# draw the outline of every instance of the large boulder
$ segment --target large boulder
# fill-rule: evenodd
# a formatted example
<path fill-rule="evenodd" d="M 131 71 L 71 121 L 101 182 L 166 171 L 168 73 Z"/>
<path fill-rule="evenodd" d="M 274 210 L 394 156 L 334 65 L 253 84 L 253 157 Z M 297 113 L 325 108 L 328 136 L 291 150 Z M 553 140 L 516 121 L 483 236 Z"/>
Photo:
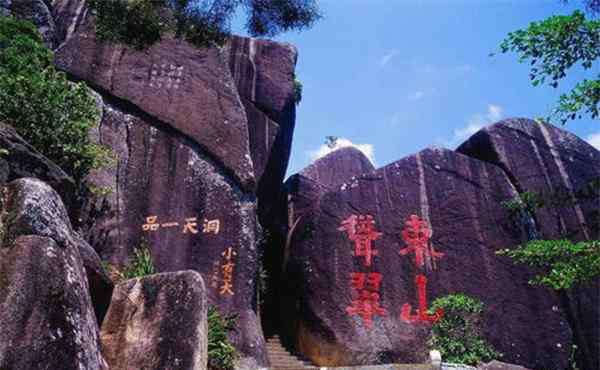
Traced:
<path fill-rule="evenodd" d="M 72 229 L 65 207 L 57 193 L 42 181 L 30 178 L 23 178 L 11 182 L 6 188 L 5 192 L 4 207 L 8 210 L 3 221 L 2 244 L 10 244 L 18 235 L 37 235 L 50 238 L 64 248 L 72 248 L 76 250 L 85 270 L 87 283 L 98 322 L 102 321 L 110 302 L 113 286 L 112 282 L 102 267 L 99 256 L 81 236 Z"/>
<path fill-rule="evenodd" d="M 226 45 L 228 60 L 233 79 L 246 110 L 249 128 L 250 147 L 256 176 L 260 181 L 258 193 L 273 196 L 272 191 L 279 191 L 288 164 L 295 121 L 295 67 L 297 59 L 297 50 L 293 45 L 265 40 L 233 36 Z"/>
<path fill-rule="evenodd" d="M 231 75 L 224 50 L 217 48 L 196 48 L 186 42 L 167 37 L 143 51 L 113 44 L 107 44 L 97 41 L 91 17 L 89 21 L 81 27 L 57 49 L 55 62 L 57 67 L 133 105 L 145 114 L 152 117 L 190 139 L 213 161 L 217 163 L 237 182 L 245 189 L 252 189 L 255 184 L 254 170 L 249 148 L 247 119 L 244 108 Z"/>
<path fill-rule="evenodd" d="M 164 272 L 190 269 L 201 273 L 207 284 L 207 294 L 210 303 L 219 307 L 223 314 L 239 314 L 238 326 L 250 329 L 232 338 L 244 356 L 257 358 L 264 365 L 267 361 L 261 327 L 255 311 L 256 279 L 258 267 L 257 230 L 255 196 L 242 190 L 217 163 L 207 156 L 192 140 L 147 117 L 143 118 L 123 111 L 124 107 L 113 106 L 107 98 L 102 121 L 97 134 L 101 143 L 112 148 L 118 159 L 117 166 L 95 171 L 85 180 L 91 185 L 105 189 L 101 194 L 90 195 L 81 218 L 86 237 L 104 260 L 121 267 L 127 264 L 135 248 L 145 245 L 150 249 L 157 271 Z"/>
<path fill-rule="evenodd" d="M 28 177 L 37 178 L 43 181 L 49 185 L 60 194 L 63 201 L 67 206 L 71 206 L 75 200 L 76 186 L 74 180 L 63 171 L 63 170 L 40 153 L 28 143 L 17 133 L 13 127 L 0 123 L 0 148 L 6 151 L 0 155 L 0 183 L 4 184 L 20 178 Z"/>
<path fill-rule="evenodd" d="M 341 184 L 352 176 L 361 174 L 375 170 L 375 168 L 371 162 L 361 151 L 354 147 L 343 147 L 333 151 L 327 155 L 318 159 L 301 171 L 299 174 L 327 188 L 334 188 Z"/>
<path fill-rule="evenodd" d="M 58 195 L 48 186 L 38 180 L 30 179 L 19 179 L 10 184 L 3 190 L 1 223 L 2 235 L 2 246 L 0 250 L 0 336 L 0 369 L 108 369 L 101 355 L 97 321 L 90 296 L 87 275 L 80 249 L 68 231 L 66 213 Z"/>
<path fill-rule="evenodd" d="M 317 198 L 298 223 L 291 237 L 287 276 L 289 283 L 287 290 L 292 302 L 289 309 L 290 320 L 296 319 L 294 337 L 297 349 L 319 365 L 355 365 L 398 362 L 423 362 L 427 352 L 426 342 L 432 321 L 439 316 L 425 312 L 432 299 L 451 293 L 462 292 L 483 301 L 485 305 L 483 336 L 498 350 L 504 353 L 507 361 L 535 368 L 563 368 L 567 364 L 571 342 L 571 332 L 554 293 L 544 288 L 529 286 L 528 281 L 533 275 L 527 268 L 513 264 L 508 258 L 496 255 L 495 251 L 522 243 L 528 236 L 524 228 L 512 222 L 502 202 L 517 196 L 517 191 L 499 167 L 447 150 L 428 149 L 376 170 L 353 178 Z"/>
<path fill-rule="evenodd" d="M 600 152 L 583 140 L 572 134 L 549 124 L 542 124 L 528 119 L 516 118 L 502 121 L 480 130 L 459 147 L 457 151 L 475 158 L 493 163 L 503 168 L 519 192 L 532 192 L 541 196 L 545 205 L 532 214 L 536 224 L 538 237 L 544 239 L 561 239 L 565 238 L 575 241 L 600 239 Z M 591 370 L 600 368 L 600 352 L 597 347 L 600 342 L 600 310 L 596 302 L 600 302 L 600 279 L 567 292 L 561 292 L 562 308 L 566 313 L 572 327 L 579 350 L 577 354 L 577 363 L 587 369 Z"/>
<path fill-rule="evenodd" d="M 157 370 L 164 369 L 205 370 L 207 366 L 207 304 L 205 287 L 201 275 L 193 271 L 158 274 L 124 281 L 116 286 L 112 302 L 101 332 L 102 352 L 111 370 L 132 370 L 136 369 Z"/>

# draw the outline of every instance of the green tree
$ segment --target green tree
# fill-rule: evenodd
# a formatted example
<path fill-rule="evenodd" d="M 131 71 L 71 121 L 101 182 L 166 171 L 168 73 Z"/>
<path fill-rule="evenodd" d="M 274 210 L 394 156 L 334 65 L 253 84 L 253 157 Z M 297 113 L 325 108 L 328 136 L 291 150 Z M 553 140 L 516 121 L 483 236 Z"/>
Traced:
<path fill-rule="evenodd" d="M 575 66 L 579 66 L 588 71 L 594 71 L 591 76 L 580 81 L 567 93 L 561 95 L 556 106 L 545 120 L 552 121 L 558 121 L 564 124 L 569 120 L 589 116 L 593 119 L 599 118 L 600 112 L 600 74 L 597 66 L 600 55 L 600 20 L 592 18 L 600 12 L 600 0 L 584 0 L 589 18 L 584 12 L 577 10 L 570 15 L 562 16 L 554 16 L 538 22 L 533 22 L 526 28 L 509 33 L 506 39 L 500 44 L 501 53 L 514 52 L 519 55 L 519 62 L 527 62 L 531 65 L 529 77 L 534 86 L 546 84 L 557 88 L 560 80 L 566 77 L 569 70 Z"/>
<path fill-rule="evenodd" d="M 89 92 L 85 84 L 69 82 L 64 73 L 58 71 L 53 67 L 53 53 L 43 45 L 42 39 L 33 24 L 10 17 L 0 16 L 0 121 L 12 125 L 29 143 L 79 181 L 93 168 L 97 168 L 110 162 L 110 151 L 104 147 L 91 142 L 88 133 L 95 124 L 99 114 L 94 97 Z"/>
<path fill-rule="evenodd" d="M 498 254 L 509 256 L 517 262 L 542 269 L 542 272 L 533 278 L 529 283 L 539 285 L 544 285 L 556 290 L 563 290 L 571 288 L 576 285 L 587 283 L 600 275 L 600 241 L 587 241 L 576 243 L 566 240 L 535 240 L 515 249 L 505 249 L 497 252 Z"/>
<path fill-rule="evenodd" d="M 481 335 L 482 316 L 484 308 L 483 303 L 472 297 L 459 293 L 437 298 L 432 304 L 430 311 L 437 312 L 440 308 L 444 313 L 442 318 L 433 324 L 428 344 L 431 349 L 439 350 L 445 362 L 474 365 L 500 358 L 502 355 L 493 348 Z"/>
<path fill-rule="evenodd" d="M 96 31 L 101 39 L 127 44 L 142 49 L 160 40 L 165 33 L 171 33 L 197 46 L 223 45 L 229 35 L 231 19 L 239 8 L 243 9 L 247 15 L 246 29 L 253 36 L 272 36 L 290 30 L 300 30 L 311 26 L 321 17 L 315 0 L 91 0 L 90 5 L 96 15 Z"/>
<path fill-rule="evenodd" d="M 236 349 L 230 342 L 227 335 L 229 331 L 233 330 L 235 326 L 236 316 L 224 317 L 219 313 L 218 309 L 213 306 L 209 306 L 208 311 L 208 368 L 211 370 L 226 370 L 233 369 L 235 361 L 238 356 Z"/>

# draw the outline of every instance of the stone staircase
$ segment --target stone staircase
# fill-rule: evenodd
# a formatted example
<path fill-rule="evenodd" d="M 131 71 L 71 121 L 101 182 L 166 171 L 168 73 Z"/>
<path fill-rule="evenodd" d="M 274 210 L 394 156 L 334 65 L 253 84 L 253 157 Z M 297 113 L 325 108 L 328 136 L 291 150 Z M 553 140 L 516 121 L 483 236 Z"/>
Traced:
<path fill-rule="evenodd" d="M 293 370 L 316 369 L 320 368 L 313 366 L 306 360 L 293 355 L 282 346 L 279 336 L 276 335 L 267 339 L 266 347 L 271 365 L 270 369 L 275 370 Z"/>

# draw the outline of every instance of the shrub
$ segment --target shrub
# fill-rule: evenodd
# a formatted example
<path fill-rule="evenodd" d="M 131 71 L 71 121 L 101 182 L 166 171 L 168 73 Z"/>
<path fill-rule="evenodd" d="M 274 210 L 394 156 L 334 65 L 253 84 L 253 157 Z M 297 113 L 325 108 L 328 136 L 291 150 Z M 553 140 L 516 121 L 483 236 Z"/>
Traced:
<path fill-rule="evenodd" d="M 431 349 L 439 350 L 445 362 L 475 365 L 502 357 L 481 335 L 481 318 L 484 307 L 483 303 L 471 297 L 461 294 L 451 294 L 446 296 L 438 298 L 432 303 L 431 312 L 435 312 L 441 308 L 444 312 L 442 318 L 433 324 L 430 338 L 428 344 Z"/>
<path fill-rule="evenodd" d="M 144 242 L 140 247 L 135 249 L 133 257 L 130 261 L 128 266 L 121 272 L 122 279 L 129 279 L 141 277 L 154 274 L 155 270 L 153 260 L 149 249 Z"/>
<path fill-rule="evenodd" d="M 208 368 L 211 370 L 228 370 L 234 368 L 234 363 L 237 357 L 237 351 L 229 341 L 227 337 L 228 332 L 234 328 L 236 317 L 228 317 L 224 318 L 215 307 L 210 306 L 208 310 Z"/>
<path fill-rule="evenodd" d="M 99 114 L 95 100 L 84 83 L 72 83 L 68 81 L 65 74 L 56 70 L 53 65 L 53 53 L 43 45 L 41 37 L 32 23 L 8 17 L 0 16 L 0 121 L 12 125 L 20 135 L 43 154 L 62 168 L 79 182 L 92 169 L 111 163 L 112 160 L 109 149 L 91 142 L 88 135 L 90 129 L 94 126 Z"/>
<path fill-rule="evenodd" d="M 231 20 L 240 6 L 249 14 L 246 27 L 252 36 L 273 36 L 284 31 L 310 27 L 320 16 L 315 0 L 90 0 L 90 6 L 96 16 L 96 32 L 100 39 L 127 44 L 142 49 L 160 40 L 164 34 L 171 33 L 197 46 L 223 45 L 228 38 Z"/>
<path fill-rule="evenodd" d="M 531 284 L 544 285 L 556 290 L 569 289 L 575 285 L 591 281 L 600 275 L 600 241 L 586 241 L 574 243 L 568 240 L 535 240 L 515 249 L 506 249 L 498 251 L 497 254 L 508 256 L 517 262 L 542 269 L 543 273 L 539 274 L 530 281 Z"/>
<path fill-rule="evenodd" d="M 294 100 L 297 106 L 301 101 L 302 99 L 303 88 L 303 84 L 296 78 L 294 78 Z"/>

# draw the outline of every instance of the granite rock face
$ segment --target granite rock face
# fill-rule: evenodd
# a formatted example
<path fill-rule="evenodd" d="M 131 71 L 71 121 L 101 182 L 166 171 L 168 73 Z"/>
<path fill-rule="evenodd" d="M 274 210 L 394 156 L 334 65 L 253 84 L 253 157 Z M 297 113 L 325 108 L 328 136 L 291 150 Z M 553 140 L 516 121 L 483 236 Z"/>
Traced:
<path fill-rule="evenodd" d="M 85 262 L 81 255 L 79 245 L 73 240 L 64 208 L 57 193 L 44 183 L 33 179 L 20 179 L 11 183 L 3 190 L 2 205 L 2 246 L 0 250 L 0 327 L 0 367 L 10 369 L 108 369 L 100 353 L 98 325 L 89 291 Z"/>
<path fill-rule="evenodd" d="M 539 195 L 544 201 L 544 206 L 536 210 L 533 216 L 536 227 L 537 236 L 542 239 L 567 239 L 575 241 L 600 239 L 600 152 L 583 140 L 570 133 L 551 125 L 537 123 L 528 119 L 517 118 L 502 121 L 479 131 L 456 150 L 467 155 L 496 164 L 504 169 L 520 192 L 531 192 Z M 567 293 L 561 293 L 561 307 L 565 312 L 573 329 L 576 343 L 579 349 L 577 363 L 587 369 L 597 369 L 600 365 L 600 353 L 597 348 L 600 341 L 600 310 L 595 302 L 600 302 L 600 279 L 585 286 L 579 287 Z"/>
<path fill-rule="evenodd" d="M 207 366 L 207 304 L 205 287 L 201 275 L 193 271 L 181 271 L 179 272 L 159 274 L 125 281 L 116 286 L 111 305 L 101 332 L 102 352 L 112 370 L 162 369 L 205 370 Z"/>
<path fill-rule="evenodd" d="M 183 41 L 166 38 L 143 52 L 121 46 L 104 44 L 97 40 L 89 22 L 75 33 L 57 50 L 56 63 L 59 68 L 111 94 L 130 103 L 191 139 L 209 156 L 226 170 L 231 177 L 246 189 L 251 189 L 255 183 L 254 171 L 249 147 L 247 118 L 232 78 L 224 52 L 216 48 L 196 48 Z"/>
<path fill-rule="evenodd" d="M 103 268 L 99 256 L 79 234 L 73 231 L 65 207 L 57 193 L 46 184 L 36 179 L 22 178 L 12 182 L 6 187 L 5 200 L 5 207 L 11 210 L 7 215 L 8 219 L 3 221 L 3 243 L 9 243 L 20 235 L 37 235 L 50 238 L 63 247 L 73 248 L 77 250 L 84 266 L 94 309 L 99 323 L 101 322 L 110 302 L 113 285 Z"/>
<path fill-rule="evenodd" d="M 571 331 L 563 313 L 558 310 L 559 300 L 551 291 L 527 285 L 533 273 L 494 253 L 500 249 L 515 246 L 528 239 L 526 227 L 511 222 L 501 202 L 516 197 L 517 190 L 501 168 L 448 150 L 428 149 L 374 171 L 353 177 L 336 188 L 317 197 L 311 207 L 307 206 L 291 237 L 287 274 L 289 283 L 287 291 L 296 294 L 290 309 L 296 306 L 293 337 L 298 350 L 319 365 L 354 365 L 395 362 L 422 362 L 427 351 L 425 345 L 432 317 L 418 312 L 421 301 L 424 309 L 435 298 L 451 293 L 461 292 L 479 299 L 486 305 L 483 336 L 499 351 L 505 353 L 507 361 L 536 368 L 561 368 L 567 364 L 571 342 Z"/>
<path fill-rule="evenodd" d="M 243 354 L 267 362 L 262 331 L 255 310 L 256 275 L 258 267 L 256 200 L 253 193 L 244 192 L 220 167 L 203 153 L 196 143 L 148 116 L 141 117 L 123 111 L 107 102 L 97 136 L 101 143 L 111 147 L 119 160 L 115 167 L 93 172 L 87 179 L 90 184 L 107 189 L 107 195 L 91 196 L 81 215 L 86 237 L 103 258 L 120 267 L 126 265 L 135 248 L 146 245 L 150 249 L 157 271 L 164 272 L 190 269 L 201 273 L 206 283 L 209 302 L 219 307 L 224 314 L 240 314 L 239 325 L 254 328 L 233 338 Z"/>
<path fill-rule="evenodd" d="M 375 170 L 374 166 L 366 156 L 359 150 L 353 147 L 344 147 L 333 151 L 327 155 L 318 159 L 300 172 L 299 174 L 321 185 L 332 189 L 339 185 L 352 176 L 361 174 Z"/>
<path fill-rule="evenodd" d="M 279 199 L 290 150 L 295 119 L 294 74 L 297 52 L 292 46 L 263 40 L 234 37 L 222 48 L 196 48 L 183 41 L 166 38 L 143 52 L 98 41 L 93 30 L 93 17 L 82 0 L 56 0 L 51 3 L 60 44 L 56 56 L 57 67 L 86 82 L 100 92 L 105 103 L 100 127 L 93 134 L 97 141 L 110 147 L 118 158 L 117 166 L 92 173 L 85 181 L 93 187 L 103 189 L 103 194 L 89 194 L 80 216 L 86 238 L 103 259 L 123 267 L 137 246 L 148 245 L 159 272 L 191 269 L 200 273 L 206 282 L 208 300 L 226 314 L 238 314 L 241 330 L 231 336 L 243 356 L 252 357 L 262 366 L 268 363 L 260 320 L 257 315 L 256 278 L 260 263 L 258 209 L 270 210 Z M 260 217 L 263 224 L 269 223 L 268 217 Z"/>

